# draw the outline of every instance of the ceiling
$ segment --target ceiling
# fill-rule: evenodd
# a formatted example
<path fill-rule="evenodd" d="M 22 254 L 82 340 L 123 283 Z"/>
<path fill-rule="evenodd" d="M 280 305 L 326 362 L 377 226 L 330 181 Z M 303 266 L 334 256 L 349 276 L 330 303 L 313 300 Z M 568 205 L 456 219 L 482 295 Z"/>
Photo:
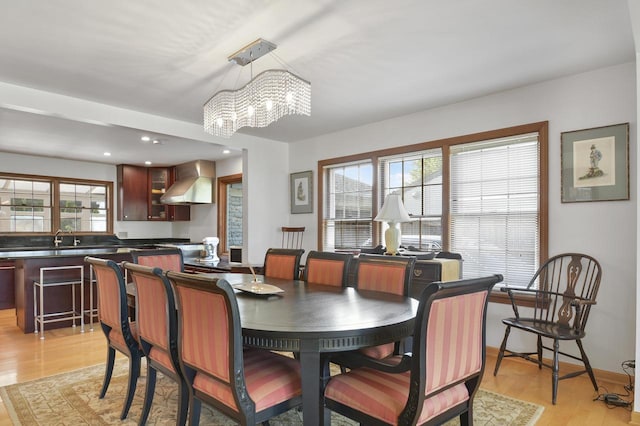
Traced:
<path fill-rule="evenodd" d="M 431 0 L 230 0 L 117 0 L 106 2 L 67 0 L 45 2 L 38 0 L 0 0 L 0 82 L 36 89 L 195 124 L 202 125 L 202 106 L 217 90 L 238 88 L 250 79 L 250 69 L 227 62 L 227 56 L 260 37 L 277 44 L 276 57 L 268 54 L 254 63 L 253 75 L 265 69 L 285 67 L 312 83 L 312 116 L 288 116 L 266 128 L 240 130 L 245 135 L 291 142 L 584 71 L 636 60 L 627 0 L 459 0 L 453 1 Z M 217 145 L 156 134 L 163 143 L 156 146 L 140 142 L 144 128 L 96 125 L 62 118 L 51 105 L 36 115 L 17 106 L 0 103 L 0 150 L 113 163 L 129 162 L 122 158 L 177 163 L 195 158 L 222 158 L 223 139 Z M 108 158 L 101 156 L 105 150 L 114 153 Z M 203 133 L 202 141 L 213 138 Z"/>

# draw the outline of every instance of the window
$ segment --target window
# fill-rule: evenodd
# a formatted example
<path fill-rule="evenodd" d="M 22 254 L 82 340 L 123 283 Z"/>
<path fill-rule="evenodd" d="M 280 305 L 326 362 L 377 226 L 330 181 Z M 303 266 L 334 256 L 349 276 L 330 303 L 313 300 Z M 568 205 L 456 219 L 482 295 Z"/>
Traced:
<path fill-rule="evenodd" d="M 438 148 L 426 151 L 380 158 L 379 163 L 379 178 L 382 190 L 379 200 L 384 200 L 386 195 L 390 193 L 400 194 L 406 209 L 413 221 L 401 224 L 401 245 L 405 247 L 411 247 L 415 250 L 441 251 L 442 247 L 442 150 Z"/>
<path fill-rule="evenodd" d="M 85 234 L 96 233 L 112 233 L 111 213 L 112 195 L 112 183 L 63 179 L 51 177 L 36 177 L 17 175 L 0 175 L 0 233 L 50 234 L 59 229 Z"/>
<path fill-rule="evenodd" d="M 324 188 L 326 188 L 323 205 L 323 249 L 331 251 L 359 247 L 373 247 L 372 227 L 373 199 L 373 167 L 371 161 L 352 164 L 346 164 L 327 167 L 324 171 Z"/>
<path fill-rule="evenodd" d="M 105 185 L 91 185 L 76 183 L 60 183 L 60 227 L 63 231 L 82 232 L 106 232 L 107 226 L 107 193 Z"/>
<path fill-rule="evenodd" d="M 450 220 L 451 250 L 462 254 L 464 261 L 464 272 L 469 276 L 481 276 L 499 272 L 505 276 L 505 283 L 511 286 L 526 286 L 538 267 L 538 255 L 540 244 L 539 221 L 539 200 L 538 133 L 452 146 L 450 156 L 451 169 L 450 174 Z"/>
<path fill-rule="evenodd" d="M 505 276 L 504 285 L 525 286 L 541 262 L 547 258 L 547 122 L 540 122 L 402 147 L 319 161 L 322 224 L 319 234 L 319 245 L 322 250 L 351 249 L 374 246 L 382 240 L 382 224 L 373 221 L 387 193 L 401 194 L 406 208 L 413 220 L 402 225 L 402 246 L 424 250 L 459 252 L 464 258 L 464 277 L 501 273 Z"/>

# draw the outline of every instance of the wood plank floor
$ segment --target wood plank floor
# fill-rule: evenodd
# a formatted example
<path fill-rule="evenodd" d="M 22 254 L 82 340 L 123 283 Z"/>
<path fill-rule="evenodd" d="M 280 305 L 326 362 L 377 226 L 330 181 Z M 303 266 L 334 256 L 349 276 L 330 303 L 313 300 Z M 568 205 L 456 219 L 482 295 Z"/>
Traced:
<path fill-rule="evenodd" d="M 490 390 L 516 398 L 543 405 L 545 410 L 537 425 L 578 425 L 582 426 L 597 425 L 621 425 L 629 423 L 631 414 L 629 410 L 624 408 L 607 408 L 603 402 L 592 400 L 597 396 L 586 376 L 561 381 L 557 405 L 551 405 L 551 375 L 547 368 L 540 371 L 535 365 L 520 360 L 508 359 L 503 361 L 500 372 L 496 378 L 492 374 L 495 363 L 495 349 L 489 348 L 486 371 L 481 387 Z M 23 334 L 15 325 L 15 310 L 0 310 L 0 387 L 74 370 L 84 367 L 104 363 L 106 356 L 106 347 L 104 335 L 98 326 L 93 332 L 80 333 L 79 327 L 46 331 L 44 340 L 33 334 Z M 599 378 L 599 384 L 610 392 L 625 393 L 624 386 L 626 378 L 621 376 L 618 383 Z M 0 425 L 11 425 L 4 404 L 0 403 Z"/>

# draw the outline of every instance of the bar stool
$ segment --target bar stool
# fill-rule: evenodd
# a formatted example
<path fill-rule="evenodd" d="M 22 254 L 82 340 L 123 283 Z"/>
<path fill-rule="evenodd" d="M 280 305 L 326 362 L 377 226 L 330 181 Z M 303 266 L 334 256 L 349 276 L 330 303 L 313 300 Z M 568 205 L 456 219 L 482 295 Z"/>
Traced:
<path fill-rule="evenodd" d="M 84 318 L 83 314 L 84 304 L 84 269 L 83 265 L 72 265 L 66 266 L 44 267 L 40 268 L 39 281 L 33 281 L 34 331 L 36 334 L 40 333 L 40 339 L 44 339 L 44 325 L 47 323 L 72 320 L 72 326 L 76 328 L 76 320 L 80 318 L 81 332 L 84 332 Z M 44 304 L 44 288 L 56 287 L 60 286 L 71 286 L 71 290 L 72 306 L 70 311 L 66 311 L 45 313 Z M 80 285 L 80 308 L 76 311 L 76 285 Z M 78 272 L 78 278 L 70 276 L 74 270 Z M 71 273 L 65 273 L 60 271 L 71 271 Z"/>

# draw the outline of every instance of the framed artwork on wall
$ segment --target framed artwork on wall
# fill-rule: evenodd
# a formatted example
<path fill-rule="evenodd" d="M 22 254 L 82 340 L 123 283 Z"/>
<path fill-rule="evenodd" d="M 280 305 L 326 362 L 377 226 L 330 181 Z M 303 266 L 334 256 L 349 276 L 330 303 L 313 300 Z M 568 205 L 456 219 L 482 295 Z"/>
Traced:
<path fill-rule="evenodd" d="M 313 173 L 310 171 L 299 172 L 290 174 L 290 197 L 291 213 L 293 214 L 306 213 L 313 213 Z"/>
<path fill-rule="evenodd" d="M 562 203 L 577 202 L 629 200 L 629 123 L 620 124 L 561 133 L 561 199 Z"/>

